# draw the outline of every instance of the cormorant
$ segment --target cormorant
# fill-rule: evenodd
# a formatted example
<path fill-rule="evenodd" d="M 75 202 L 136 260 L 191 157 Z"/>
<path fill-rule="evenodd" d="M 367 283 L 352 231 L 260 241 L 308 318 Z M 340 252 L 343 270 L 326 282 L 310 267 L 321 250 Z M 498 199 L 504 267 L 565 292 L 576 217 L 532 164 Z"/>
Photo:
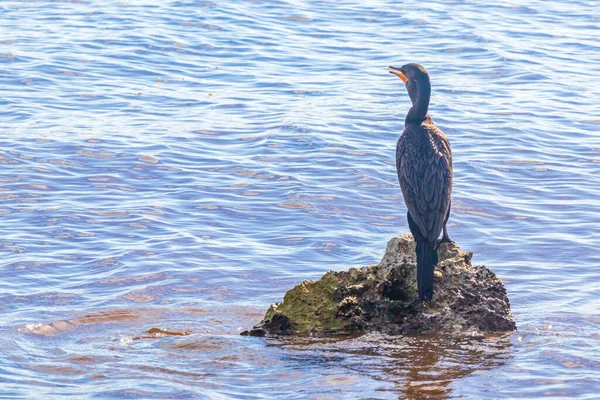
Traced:
<path fill-rule="evenodd" d="M 429 76 L 425 68 L 418 64 L 411 63 L 398 68 L 389 66 L 388 71 L 396 75 L 405 83 L 412 105 L 405 119 L 405 130 L 397 142 L 396 155 L 396 165 L 399 182 L 408 211 L 407 216 L 410 229 L 416 243 L 417 265 L 417 280 L 419 300 L 431 300 L 433 293 L 434 268 L 438 261 L 437 250 L 439 242 L 450 241 L 445 227 L 450 213 L 452 181 L 452 159 L 449 141 L 441 130 L 435 126 L 428 113 L 431 89 Z M 443 229 L 442 241 L 437 240 Z"/>

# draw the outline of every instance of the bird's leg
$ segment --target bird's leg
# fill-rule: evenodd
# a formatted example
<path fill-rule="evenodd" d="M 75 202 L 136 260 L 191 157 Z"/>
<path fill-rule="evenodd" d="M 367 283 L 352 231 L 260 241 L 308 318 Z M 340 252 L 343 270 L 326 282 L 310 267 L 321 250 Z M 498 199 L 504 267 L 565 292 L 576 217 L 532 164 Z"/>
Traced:
<path fill-rule="evenodd" d="M 443 235 L 439 243 L 453 242 L 453 240 L 449 238 L 447 231 L 446 225 L 444 225 L 443 230 Z"/>
<path fill-rule="evenodd" d="M 444 222 L 443 229 L 443 235 L 441 239 L 438 243 L 438 245 L 439 247 L 439 244 L 449 242 L 447 243 L 451 243 L 454 241 L 453 240 L 449 238 L 447 231 L 446 225 L 449 218 L 451 203 L 450 205 Z"/>

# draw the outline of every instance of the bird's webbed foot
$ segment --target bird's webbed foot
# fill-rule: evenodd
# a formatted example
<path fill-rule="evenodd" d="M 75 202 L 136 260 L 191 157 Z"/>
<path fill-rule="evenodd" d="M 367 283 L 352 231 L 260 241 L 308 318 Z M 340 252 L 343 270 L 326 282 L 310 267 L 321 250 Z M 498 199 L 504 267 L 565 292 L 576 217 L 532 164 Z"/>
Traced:
<path fill-rule="evenodd" d="M 438 242 L 438 246 L 443 243 L 455 243 L 454 241 L 447 236 L 443 236 Z"/>

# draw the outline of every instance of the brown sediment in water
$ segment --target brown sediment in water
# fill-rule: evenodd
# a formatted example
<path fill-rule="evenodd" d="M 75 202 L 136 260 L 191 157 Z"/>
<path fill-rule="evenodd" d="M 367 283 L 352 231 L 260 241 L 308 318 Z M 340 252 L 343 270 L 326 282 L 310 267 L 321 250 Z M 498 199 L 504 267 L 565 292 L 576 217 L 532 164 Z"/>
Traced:
<path fill-rule="evenodd" d="M 182 313 L 196 315 L 208 314 L 207 310 L 197 308 L 179 310 L 148 308 L 143 309 L 117 309 L 94 312 L 80 317 L 66 320 L 56 320 L 50 323 L 37 325 L 28 327 L 26 331 L 35 335 L 46 336 L 57 336 L 61 334 L 71 332 L 77 329 L 81 326 L 106 324 L 133 325 L 145 323 L 152 319 L 155 323 L 164 320 L 163 314 L 170 313 Z M 188 336 L 191 332 L 187 330 L 176 330 L 153 327 L 144 332 L 142 335 L 131 338 L 133 340 L 158 338 L 170 336 Z"/>

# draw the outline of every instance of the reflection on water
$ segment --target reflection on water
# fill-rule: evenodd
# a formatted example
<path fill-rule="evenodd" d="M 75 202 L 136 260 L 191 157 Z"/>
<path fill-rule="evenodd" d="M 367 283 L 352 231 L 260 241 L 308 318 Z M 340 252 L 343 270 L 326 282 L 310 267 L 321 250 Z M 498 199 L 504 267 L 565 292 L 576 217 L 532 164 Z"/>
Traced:
<path fill-rule="evenodd" d="M 288 348 L 295 362 L 310 363 L 309 359 L 313 357 L 320 361 L 312 363 L 331 369 L 348 370 L 340 376 L 346 376 L 347 384 L 352 384 L 351 376 L 359 374 L 368 376 L 375 381 L 381 381 L 382 385 L 378 390 L 395 394 L 402 398 L 418 399 L 435 398 L 446 398 L 451 396 L 454 382 L 475 372 L 479 373 L 505 365 L 506 360 L 512 359 L 511 348 L 511 335 L 507 335 L 482 339 L 465 338 L 455 339 L 437 335 L 422 337 L 388 337 L 377 334 L 370 334 L 352 339 L 348 339 L 335 342 L 308 340 L 304 343 L 297 343 L 293 340 L 288 340 L 278 345 Z"/>
<path fill-rule="evenodd" d="M 3 348 L 3 353 L 20 354 L 21 361 L 29 360 L 30 371 L 99 381 L 95 391 L 116 396 L 148 397 L 145 391 L 126 389 L 114 390 L 111 377 L 133 375 L 165 389 L 152 396 L 169 395 L 191 396 L 196 392 L 213 399 L 225 396 L 258 398 L 276 396 L 291 398 L 346 396 L 352 398 L 406 398 L 415 399 L 467 397 L 479 398 L 494 397 L 507 390 L 522 397 L 536 397 L 542 395 L 575 397 L 594 389 L 595 379 L 583 378 L 600 368 L 597 358 L 598 349 L 585 349 L 580 346 L 600 340 L 597 331 L 600 320 L 567 314 L 547 326 L 532 331 L 526 330 L 511 334 L 453 338 L 437 334 L 395 337 L 374 333 L 341 338 L 321 338 L 299 337 L 259 338 L 238 336 L 239 331 L 261 317 L 262 313 L 247 308 L 225 307 L 218 310 L 160 308 L 109 309 L 68 320 L 58 320 L 45 325 L 29 325 L 19 330 L 29 341 L 8 341 L 12 346 Z M 554 365 L 580 372 L 580 377 L 564 378 L 559 369 L 547 368 L 543 377 L 538 377 L 537 366 L 514 362 L 518 358 L 527 359 L 541 351 L 545 366 Z M 30 380 L 20 373 L 12 377 L 8 389 L 26 383 L 58 387 L 43 380 Z M 164 380 L 177 382 L 191 390 L 175 391 L 162 384 Z M 162 363 L 148 363 L 147 352 L 156 353 Z M 574 324 L 580 326 L 579 332 L 565 333 L 565 327 Z M 509 386 L 501 382 L 503 378 L 512 380 Z M 572 356 L 561 355 L 566 349 Z M 532 362 L 540 362 L 537 355 Z"/>
<path fill-rule="evenodd" d="M 245 375 L 249 378 L 255 374 L 277 380 L 279 387 L 269 388 L 281 394 L 293 389 L 296 397 L 301 398 L 317 389 L 325 393 L 361 394 L 366 384 L 373 389 L 373 398 L 396 396 L 414 399 L 451 397 L 454 382 L 471 374 L 494 369 L 512 358 L 511 335 L 482 338 L 449 338 L 442 335 L 395 337 L 375 333 L 342 338 L 253 338 L 217 333 L 227 318 L 229 323 L 242 310 L 228 310 L 221 321 L 206 310 L 190 309 L 134 309 L 130 310 L 112 310 L 90 314 L 67 321 L 55 321 L 49 324 L 28 326 L 22 332 L 35 336 L 52 337 L 65 343 L 79 330 L 83 340 L 105 349 L 94 355 L 65 350 L 51 364 L 35 362 L 31 368 L 35 371 L 57 374 L 89 376 L 94 371 L 94 379 L 99 379 L 96 369 L 103 365 L 108 366 L 128 354 L 127 359 L 111 366 L 118 370 L 132 369 L 141 373 L 154 373 L 188 384 L 210 383 L 215 393 L 226 391 L 226 386 L 211 380 L 222 373 L 233 376 Z M 161 322 L 170 325 L 179 319 L 181 324 L 186 316 L 196 315 L 206 324 L 195 324 L 187 330 L 158 327 L 152 324 Z M 162 354 L 165 362 L 157 366 L 139 362 L 143 357 L 143 349 L 154 348 Z M 146 392 L 117 391 L 112 394 L 144 397 Z M 258 318 L 258 313 L 244 312 L 240 315 L 247 321 Z M 190 368 L 190 364 L 203 366 L 200 372 Z M 205 329 L 213 323 L 217 332 Z"/>

